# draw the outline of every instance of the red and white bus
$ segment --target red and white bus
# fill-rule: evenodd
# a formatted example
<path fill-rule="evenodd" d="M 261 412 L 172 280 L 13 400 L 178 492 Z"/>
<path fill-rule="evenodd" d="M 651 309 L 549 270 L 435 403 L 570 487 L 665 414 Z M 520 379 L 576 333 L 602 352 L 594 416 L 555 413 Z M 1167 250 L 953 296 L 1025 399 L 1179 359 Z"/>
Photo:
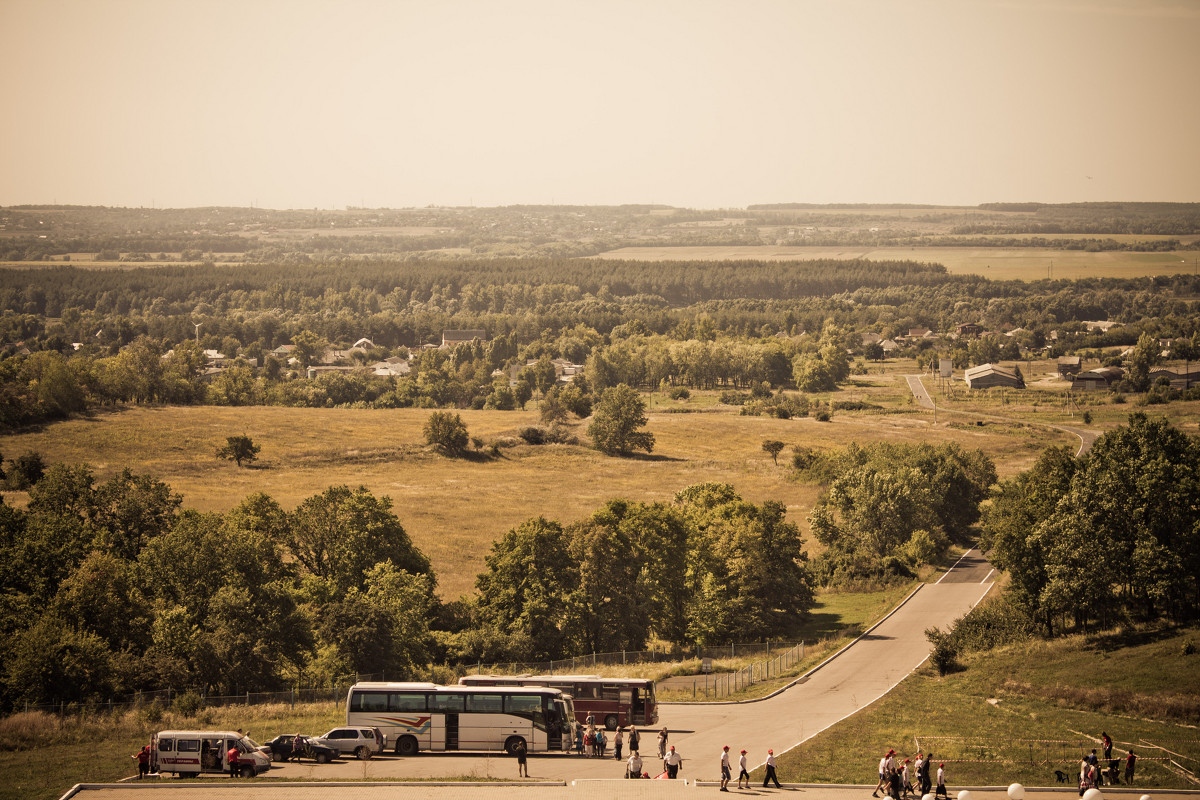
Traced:
<path fill-rule="evenodd" d="M 461 685 L 488 686 L 546 686 L 573 696 L 576 721 L 584 725 L 590 715 L 596 724 L 610 730 L 631 725 L 651 726 L 659 722 L 653 680 L 630 678 L 608 678 L 595 675 L 492 675 L 469 675 L 459 679 Z"/>

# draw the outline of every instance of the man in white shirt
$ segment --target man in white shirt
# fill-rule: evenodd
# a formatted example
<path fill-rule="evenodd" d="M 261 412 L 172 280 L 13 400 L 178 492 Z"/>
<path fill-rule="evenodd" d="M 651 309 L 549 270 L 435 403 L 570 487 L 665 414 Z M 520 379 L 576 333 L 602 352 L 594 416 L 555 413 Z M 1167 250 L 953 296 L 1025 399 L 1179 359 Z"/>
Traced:
<path fill-rule="evenodd" d="M 763 788 L 768 788 L 769 782 L 774 782 L 775 788 L 779 789 L 781 786 L 776 775 L 776 762 L 773 754 L 773 750 L 769 749 L 767 759 L 765 763 L 766 771 L 763 784 Z"/>
<path fill-rule="evenodd" d="M 720 755 L 720 766 L 721 776 L 720 791 L 724 792 L 728 792 L 727 784 L 731 777 L 730 763 L 729 758 L 729 746 L 725 745 Z"/>
<path fill-rule="evenodd" d="M 673 779 L 677 778 L 677 774 L 683 760 L 681 756 L 676 751 L 674 746 L 670 746 L 669 751 L 664 758 L 664 767 L 667 773 L 668 779 Z"/>
<path fill-rule="evenodd" d="M 751 788 L 750 783 L 750 776 L 748 771 L 747 756 L 747 752 L 744 748 L 740 753 L 739 764 L 740 769 L 738 779 L 738 788 Z M 742 786 L 743 777 L 745 780 L 745 787 Z"/>
<path fill-rule="evenodd" d="M 948 799 L 945 783 L 945 777 L 944 764 L 940 764 L 937 773 L 937 786 L 935 792 L 935 798 L 939 795 Z"/>
<path fill-rule="evenodd" d="M 632 750 L 626 764 L 627 768 L 626 773 L 626 778 L 635 779 L 642 777 L 642 761 L 637 750 Z"/>

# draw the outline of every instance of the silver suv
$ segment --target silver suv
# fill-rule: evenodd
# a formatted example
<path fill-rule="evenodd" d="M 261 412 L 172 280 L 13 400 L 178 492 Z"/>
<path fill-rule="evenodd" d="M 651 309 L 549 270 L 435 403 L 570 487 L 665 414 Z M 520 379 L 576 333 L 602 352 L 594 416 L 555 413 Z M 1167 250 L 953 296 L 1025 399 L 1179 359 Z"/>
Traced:
<path fill-rule="evenodd" d="M 344 755 L 352 753 L 361 760 L 368 760 L 375 754 L 382 752 L 386 743 L 386 738 L 377 727 L 340 727 L 332 730 L 316 738 L 318 743 L 337 750 Z"/>

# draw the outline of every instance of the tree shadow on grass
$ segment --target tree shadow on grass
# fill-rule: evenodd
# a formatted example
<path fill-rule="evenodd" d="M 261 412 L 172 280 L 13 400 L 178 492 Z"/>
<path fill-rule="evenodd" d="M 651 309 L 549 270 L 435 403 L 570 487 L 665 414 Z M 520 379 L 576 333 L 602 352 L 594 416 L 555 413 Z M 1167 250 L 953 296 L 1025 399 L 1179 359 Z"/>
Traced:
<path fill-rule="evenodd" d="M 658 454 L 646 453 L 637 453 L 631 452 L 624 454 L 610 454 L 616 457 L 623 458 L 629 460 L 652 462 L 683 462 L 687 459 Z"/>

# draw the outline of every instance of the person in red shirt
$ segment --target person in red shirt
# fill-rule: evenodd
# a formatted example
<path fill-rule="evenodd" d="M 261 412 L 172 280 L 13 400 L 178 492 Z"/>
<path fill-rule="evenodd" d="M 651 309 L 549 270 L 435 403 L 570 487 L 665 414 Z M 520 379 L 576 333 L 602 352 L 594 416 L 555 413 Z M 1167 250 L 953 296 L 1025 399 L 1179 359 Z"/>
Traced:
<path fill-rule="evenodd" d="M 239 777 L 240 767 L 240 753 L 236 746 L 229 748 L 227 755 L 227 760 L 230 777 L 235 778 Z"/>
<path fill-rule="evenodd" d="M 138 779 L 143 779 L 149 774 L 150 750 L 149 745 L 146 745 L 136 754 L 130 757 L 137 761 L 139 770 Z"/>

